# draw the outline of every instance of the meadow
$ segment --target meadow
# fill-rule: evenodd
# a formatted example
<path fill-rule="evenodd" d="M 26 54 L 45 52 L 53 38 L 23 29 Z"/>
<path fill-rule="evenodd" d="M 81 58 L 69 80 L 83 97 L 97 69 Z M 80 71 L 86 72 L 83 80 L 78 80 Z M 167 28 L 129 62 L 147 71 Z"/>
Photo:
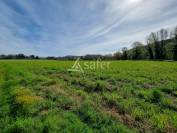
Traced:
<path fill-rule="evenodd" d="M 74 61 L 59 61 L 37 60 L 0 60 L 0 133 L 71 133 L 90 133 L 94 132 L 109 133 L 120 133 L 157 132 L 157 133 L 164 132 L 173 133 L 177 132 L 177 62 L 143 61 L 110 61 L 109 69 L 99 70 L 93 70 L 87 69 L 83 73 L 66 71 L 74 65 Z M 85 62 L 81 61 L 81 67 Z"/>

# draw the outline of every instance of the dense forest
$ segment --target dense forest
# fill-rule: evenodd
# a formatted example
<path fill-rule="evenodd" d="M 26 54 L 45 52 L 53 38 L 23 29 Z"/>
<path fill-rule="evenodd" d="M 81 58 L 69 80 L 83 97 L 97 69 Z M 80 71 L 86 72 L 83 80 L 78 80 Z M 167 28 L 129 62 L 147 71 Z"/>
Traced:
<path fill-rule="evenodd" d="M 71 56 L 57 57 L 52 56 L 48 57 L 41 57 L 33 55 L 31 55 L 27 56 L 23 54 L 19 54 L 11 55 L 13 54 L 7 55 L 0 55 L 0 59 L 36 59 L 63 60 L 73 60 L 78 58 L 79 57 L 83 60 L 94 60 L 99 58 L 107 60 L 109 59 L 112 60 L 177 60 L 177 27 L 176 27 L 171 30 L 167 29 L 162 29 L 156 32 L 152 32 L 146 39 L 146 44 L 140 43 L 142 42 L 137 41 L 132 44 L 132 48 L 123 47 L 122 50 L 117 52 L 113 54 L 105 55 L 93 55 L 77 56 L 69 55 Z"/>

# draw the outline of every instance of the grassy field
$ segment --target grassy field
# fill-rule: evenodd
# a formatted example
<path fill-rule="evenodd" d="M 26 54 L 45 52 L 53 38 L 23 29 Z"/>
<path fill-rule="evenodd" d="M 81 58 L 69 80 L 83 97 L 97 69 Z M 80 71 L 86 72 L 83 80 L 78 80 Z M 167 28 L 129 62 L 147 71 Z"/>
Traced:
<path fill-rule="evenodd" d="M 103 132 L 107 133 L 114 132 L 126 133 L 135 132 L 168 132 L 170 133 L 177 132 L 177 63 L 175 62 L 132 61 L 112 61 L 109 69 L 93 71 L 94 70 L 85 70 L 84 74 L 76 72 L 70 72 L 66 69 L 71 68 L 74 62 L 70 61 L 48 61 L 42 60 L 35 61 L 25 60 L 0 60 L 0 133 L 60 133 L 65 132 L 82 133 Z"/>

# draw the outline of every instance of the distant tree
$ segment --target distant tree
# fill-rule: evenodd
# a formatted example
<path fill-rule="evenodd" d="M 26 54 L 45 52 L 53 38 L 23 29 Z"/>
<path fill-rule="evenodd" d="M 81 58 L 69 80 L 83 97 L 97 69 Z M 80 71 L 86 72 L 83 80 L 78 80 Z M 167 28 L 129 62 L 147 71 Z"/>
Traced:
<path fill-rule="evenodd" d="M 101 57 L 103 58 L 101 59 L 106 60 L 112 60 L 113 59 L 113 55 L 111 54 L 107 54 Z"/>
<path fill-rule="evenodd" d="M 10 54 L 8 55 L 0 55 L 0 59 L 39 59 L 39 57 L 34 55 L 27 56 L 23 54 L 13 54 L 15 55 Z"/>
<path fill-rule="evenodd" d="M 115 54 L 114 52 L 113 59 L 117 60 L 121 60 L 122 54 L 121 52 L 116 52 Z"/>
<path fill-rule="evenodd" d="M 122 50 L 122 58 L 121 56 L 122 60 L 127 60 L 128 58 L 128 51 L 127 47 L 123 47 Z"/>
<path fill-rule="evenodd" d="M 168 34 L 168 30 L 164 29 L 162 29 L 158 32 L 159 36 L 159 40 L 160 46 L 159 48 L 160 52 L 159 50 L 160 54 L 160 59 L 165 59 L 166 55 L 165 42 L 167 40 Z"/>
<path fill-rule="evenodd" d="M 82 59 L 87 60 L 93 60 L 101 59 L 105 58 L 101 55 L 93 55 L 89 54 L 84 56 L 83 55 Z M 76 59 L 78 58 L 77 56 Z"/>
<path fill-rule="evenodd" d="M 18 54 L 14 56 L 16 57 L 14 58 L 19 59 L 25 59 L 27 57 L 23 54 Z"/>
<path fill-rule="evenodd" d="M 8 54 L 10 55 L 7 55 L 5 59 L 16 59 L 16 55 Z"/>
<path fill-rule="evenodd" d="M 146 47 L 149 54 L 149 58 L 150 60 L 154 59 L 153 49 L 152 46 L 151 40 L 148 36 L 147 41 L 147 47 Z"/>
<path fill-rule="evenodd" d="M 35 59 L 39 59 L 39 56 L 35 56 Z"/>
<path fill-rule="evenodd" d="M 149 40 L 154 46 L 155 55 L 155 59 L 160 59 L 161 58 L 160 55 L 160 50 L 159 37 L 157 33 L 153 32 L 149 35 Z"/>
<path fill-rule="evenodd" d="M 6 57 L 6 55 L 0 55 L 0 59 L 5 59 Z"/>
<path fill-rule="evenodd" d="M 138 60 L 136 59 L 141 59 L 142 49 L 143 44 L 140 42 L 135 42 L 132 44 L 133 50 L 133 59 Z"/>
<path fill-rule="evenodd" d="M 55 60 L 57 58 L 53 56 L 49 56 L 47 57 L 46 58 L 46 59 L 51 60 Z"/>
<path fill-rule="evenodd" d="M 169 37 L 170 39 L 174 39 L 174 33 L 175 32 L 171 31 Z"/>
<path fill-rule="evenodd" d="M 177 61 L 177 27 L 175 27 L 173 35 L 174 35 L 174 41 L 173 54 L 173 59 Z"/>
<path fill-rule="evenodd" d="M 30 59 L 35 59 L 35 56 L 34 55 L 30 55 L 29 58 Z"/>

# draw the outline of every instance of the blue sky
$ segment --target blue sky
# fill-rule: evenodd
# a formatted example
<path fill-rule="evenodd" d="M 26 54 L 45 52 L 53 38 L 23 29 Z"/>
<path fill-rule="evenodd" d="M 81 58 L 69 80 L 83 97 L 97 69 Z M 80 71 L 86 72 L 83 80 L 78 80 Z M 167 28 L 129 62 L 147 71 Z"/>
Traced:
<path fill-rule="evenodd" d="M 158 30 L 162 28 L 169 28 L 177 26 L 177 0 L 103 0 L 0 0 L 0 54 L 10 54 L 23 53 L 27 55 L 33 54 L 43 56 L 57 56 L 74 55 L 97 54 L 105 54 L 112 53 L 124 47 L 130 47 L 134 41 L 140 41 L 145 42 L 145 39 L 150 32 Z"/>

